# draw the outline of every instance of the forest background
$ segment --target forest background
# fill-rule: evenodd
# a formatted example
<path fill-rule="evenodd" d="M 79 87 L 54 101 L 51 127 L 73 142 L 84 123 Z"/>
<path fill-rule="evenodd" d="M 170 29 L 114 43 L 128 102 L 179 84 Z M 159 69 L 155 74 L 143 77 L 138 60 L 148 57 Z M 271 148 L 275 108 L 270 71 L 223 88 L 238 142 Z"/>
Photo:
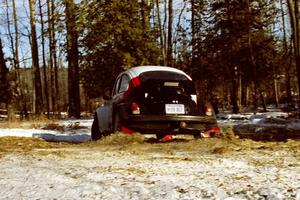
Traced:
<path fill-rule="evenodd" d="M 82 111 L 91 112 L 101 103 L 101 97 L 111 89 L 115 78 L 122 70 L 141 65 L 161 65 L 175 67 L 183 70 L 189 74 L 195 82 L 199 98 L 204 98 L 220 108 L 230 110 L 235 113 L 250 109 L 256 111 L 259 106 L 265 112 L 268 105 L 278 106 L 284 104 L 287 109 L 292 110 L 299 108 L 300 68 L 300 1 L 294 0 L 130 0 L 0 0 L 0 109 L 8 114 L 9 120 L 13 120 L 17 113 L 26 118 L 29 114 L 44 114 L 49 117 L 67 112 L 69 116 L 79 118 Z"/>

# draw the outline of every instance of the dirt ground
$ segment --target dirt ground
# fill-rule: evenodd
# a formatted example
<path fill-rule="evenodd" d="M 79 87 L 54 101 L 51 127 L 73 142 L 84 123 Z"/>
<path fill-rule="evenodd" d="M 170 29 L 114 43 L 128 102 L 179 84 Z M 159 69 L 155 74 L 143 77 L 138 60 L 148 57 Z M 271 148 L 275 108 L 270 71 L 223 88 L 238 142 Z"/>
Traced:
<path fill-rule="evenodd" d="M 80 144 L 58 143 L 50 143 L 39 139 L 6 137 L 0 139 L 0 199 L 296 199 L 300 199 L 300 141 L 290 140 L 286 142 L 256 142 L 251 140 L 233 139 L 228 138 L 195 140 L 188 138 L 175 140 L 171 142 L 159 142 L 151 138 L 146 139 L 140 135 L 126 136 L 117 134 L 96 142 L 89 142 Z"/>

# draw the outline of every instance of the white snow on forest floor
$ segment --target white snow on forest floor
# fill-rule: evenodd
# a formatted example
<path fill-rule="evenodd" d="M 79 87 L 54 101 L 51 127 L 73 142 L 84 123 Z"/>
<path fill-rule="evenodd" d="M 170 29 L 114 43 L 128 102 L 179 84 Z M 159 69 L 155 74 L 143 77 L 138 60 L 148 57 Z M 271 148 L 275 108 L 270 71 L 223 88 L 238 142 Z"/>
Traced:
<path fill-rule="evenodd" d="M 71 119 L 73 120 L 63 120 L 57 121 L 54 126 L 58 126 L 59 130 L 46 130 L 42 127 L 43 128 L 35 129 L 17 128 L 9 129 L 11 128 L 0 129 L 0 137 L 10 136 L 19 137 L 31 137 L 40 138 L 44 139 L 48 141 L 63 142 L 76 142 L 74 143 L 90 141 L 91 139 L 90 134 L 90 130 L 92 123 L 93 119 L 87 119 L 75 120 Z"/>
<path fill-rule="evenodd" d="M 217 115 L 218 122 L 222 125 L 241 125 L 243 124 L 259 126 L 264 127 L 284 127 L 295 130 L 300 130 L 300 119 L 290 118 L 289 117 L 289 113 L 276 111 L 278 112 L 254 113 L 231 114 L 225 113 L 221 113 Z"/>
<path fill-rule="evenodd" d="M 23 137 L 35 137 L 44 139 L 48 141 L 53 141 L 57 142 L 61 141 L 68 142 L 73 142 L 77 143 L 89 141 L 91 140 L 90 131 L 93 119 L 70 119 L 68 120 L 60 120 L 54 123 L 57 125 L 63 127 L 58 130 L 53 129 L 49 130 L 45 130 L 45 128 L 15 128 L 11 129 L 7 128 L 3 129 L 4 128 L 0 129 L 0 137 L 8 136 Z M 221 113 L 217 115 L 217 120 L 220 125 L 225 127 L 229 126 L 236 127 L 241 130 L 245 129 L 250 130 L 254 130 L 253 133 L 262 128 L 282 128 L 286 129 L 290 131 L 300 131 L 300 119 L 288 118 L 289 114 L 285 112 L 281 112 L 277 110 L 276 111 L 263 113 L 245 113 L 239 114 Z"/>

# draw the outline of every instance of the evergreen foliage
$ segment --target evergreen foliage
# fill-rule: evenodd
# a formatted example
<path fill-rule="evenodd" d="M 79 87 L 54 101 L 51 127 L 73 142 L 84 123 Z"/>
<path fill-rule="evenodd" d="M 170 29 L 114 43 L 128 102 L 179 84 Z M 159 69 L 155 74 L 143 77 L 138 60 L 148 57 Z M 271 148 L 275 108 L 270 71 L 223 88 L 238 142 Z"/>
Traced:
<path fill-rule="evenodd" d="M 87 5 L 81 4 L 86 7 L 85 12 L 80 14 L 79 23 L 85 26 L 80 26 L 81 39 L 80 42 L 83 52 L 81 59 L 82 73 L 83 82 L 86 90 L 89 97 L 98 97 L 103 95 L 105 91 L 111 88 L 116 76 L 122 70 L 130 68 L 134 66 L 143 65 L 156 65 L 158 56 L 158 48 L 152 35 L 150 28 L 144 28 L 141 14 L 140 5 L 136 0 L 117 1 L 119 0 L 104 0 L 100 1 L 94 0 Z"/>
<path fill-rule="evenodd" d="M 271 27 L 274 23 L 275 14 L 277 10 L 271 2 L 265 1 L 245 1 L 222 0 L 210 2 L 208 0 L 205 4 L 195 4 L 196 14 L 195 13 L 194 37 L 192 41 L 193 51 L 192 66 L 191 66 L 193 78 L 203 83 L 206 83 L 202 93 L 209 99 L 215 98 L 213 91 L 217 92 L 216 87 L 222 85 L 228 85 L 230 96 L 230 100 L 234 113 L 239 111 L 238 105 L 246 97 L 238 96 L 238 87 L 254 87 L 253 92 L 252 103 L 257 103 L 258 91 L 263 91 L 262 85 L 267 85 L 272 83 L 260 84 L 257 83 L 268 82 L 265 80 L 272 80 L 273 70 L 272 56 L 276 55 L 276 51 L 274 33 L 271 32 Z M 244 105 L 247 102 L 243 101 Z"/>
<path fill-rule="evenodd" d="M 28 0 L 28 19 L 23 20 L 24 26 L 17 26 L 22 17 L 13 7 L 16 0 L 6 1 L 4 22 L 0 24 L 2 29 L 6 29 L 7 35 L 1 34 L 2 43 L 4 39 L 6 60 L 0 45 L 0 101 L 9 103 L 17 110 L 36 110 L 39 114 L 47 109 L 47 113 L 57 113 L 68 108 L 70 116 L 80 117 L 79 107 L 87 106 L 83 109 L 95 110 L 89 106 L 95 98 L 107 95 L 106 91 L 111 91 L 116 76 L 122 71 L 135 66 L 144 65 L 167 65 L 179 68 L 191 75 L 196 84 L 198 94 L 202 98 L 237 113 L 251 104 L 255 108 L 269 104 L 287 103 L 293 108 L 300 87 L 299 24 L 299 1 L 287 0 L 274 1 L 270 0 L 182 0 L 178 1 L 144 0 L 63 0 L 42 0 L 36 1 Z M 39 77 L 39 67 L 43 63 L 43 77 Z M 63 68 L 67 61 L 68 79 Z M 31 44 L 32 56 L 28 51 Z M 14 95 L 9 101 L 9 94 Z M 31 25 L 31 30 L 25 29 Z M 83 85 L 84 92 L 80 91 Z M 37 55 L 43 55 L 42 59 Z M 28 69 L 22 69 L 25 65 Z M 44 106 L 43 101 L 48 102 Z M 40 12 L 36 12 L 38 7 Z M 40 28 L 44 31 L 43 35 Z"/>

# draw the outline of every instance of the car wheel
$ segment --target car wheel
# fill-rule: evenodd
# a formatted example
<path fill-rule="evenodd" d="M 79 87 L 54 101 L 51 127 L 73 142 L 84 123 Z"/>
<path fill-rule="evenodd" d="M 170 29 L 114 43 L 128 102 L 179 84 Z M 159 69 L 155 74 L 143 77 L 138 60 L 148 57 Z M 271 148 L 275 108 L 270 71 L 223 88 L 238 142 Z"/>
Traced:
<path fill-rule="evenodd" d="M 200 132 L 198 133 L 193 135 L 195 139 L 201 139 L 202 137 Z"/>
<path fill-rule="evenodd" d="M 119 115 L 117 112 L 114 117 L 114 128 L 113 129 L 114 133 L 122 131 L 121 130 Z"/>
<path fill-rule="evenodd" d="M 92 122 L 91 135 L 92 140 L 97 141 L 95 140 L 99 140 L 102 136 L 102 135 L 99 129 L 98 119 L 97 114 L 95 114 L 93 124 Z"/>

